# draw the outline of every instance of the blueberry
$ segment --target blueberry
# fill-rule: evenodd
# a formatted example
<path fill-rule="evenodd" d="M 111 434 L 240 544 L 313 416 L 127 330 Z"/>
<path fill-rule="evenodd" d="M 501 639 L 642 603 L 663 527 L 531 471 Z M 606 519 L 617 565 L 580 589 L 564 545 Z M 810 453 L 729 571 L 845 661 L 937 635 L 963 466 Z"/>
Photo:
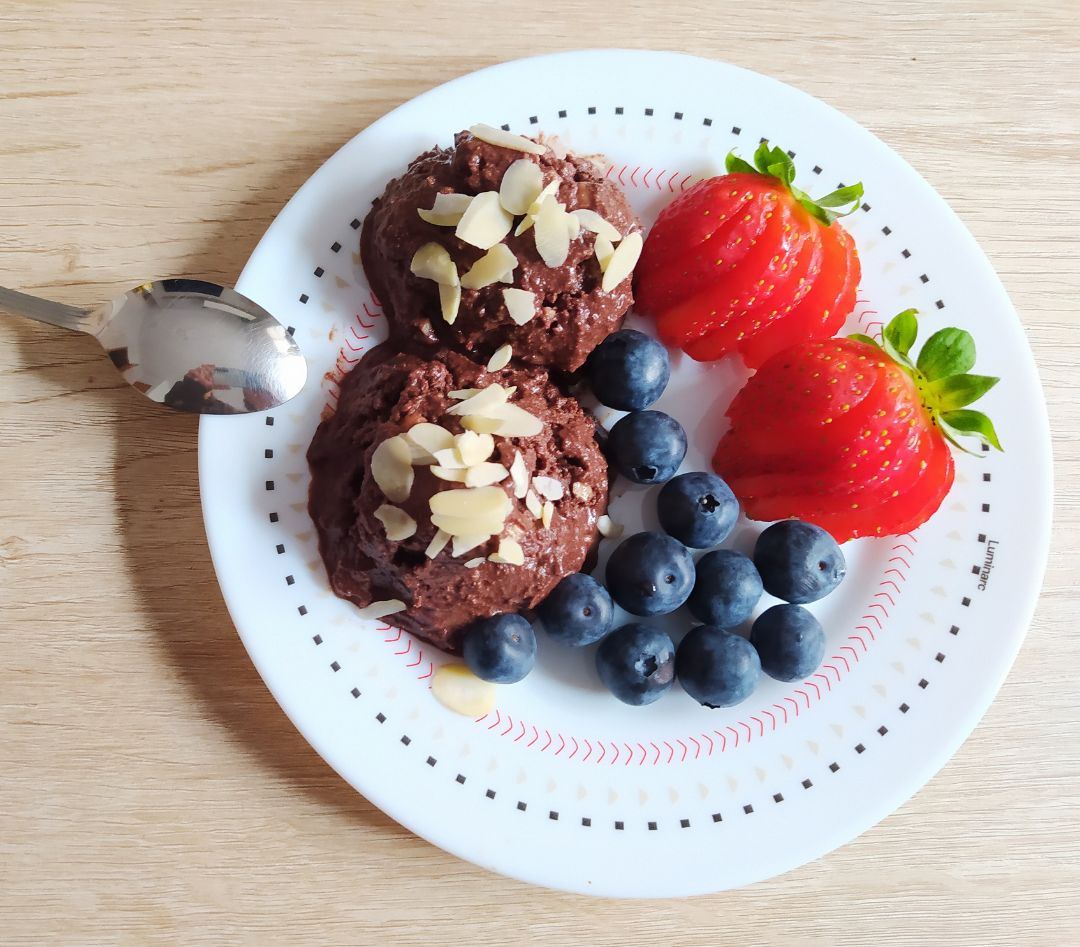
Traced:
<path fill-rule="evenodd" d="M 675 671 L 675 649 L 670 637 L 663 631 L 645 623 L 636 623 L 623 626 L 608 635 L 600 645 L 596 655 L 596 667 L 602 682 L 618 699 L 630 705 L 639 706 L 652 703 L 672 687 Z"/>
<path fill-rule="evenodd" d="M 680 475 L 668 481 L 658 495 L 657 506 L 660 522 L 665 531 L 686 545 L 695 548 L 705 548 L 717 545 L 725 539 L 736 522 L 739 511 L 738 501 L 723 479 L 710 472 L 693 472 Z"/>
<path fill-rule="evenodd" d="M 591 576 L 583 573 L 575 573 L 564 578 L 538 607 L 538 613 L 550 638 L 571 646 L 583 646 L 591 644 L 603 638 L 611 628 L 614 616 L 614 608 L 611 597 L 605 588 Z"/>
<path fill-rule="evenodd" d="M 829 533 L 815 525 L 795 520 L 785 520 L 772 524 L 759 535 L 754 552 L 754 560 L 766 591 L 789 603 L 802 604 L 819 600 L 838 586 L 846 574 L 846 562 L 840 547 Z"/>
<path fill-rule="evenodd" d="M 679 422 L 665 413 L 656 411 L 638 411 L 626 415 L 611 428 L 606 445 L 608 458 L 618 471 L 633 482 L 645 484 L 663 483 L 675 475 L 687 451 L 687 436 Z"/>
<path fill-rule="evenodd" d="M 761 673 L 762 667 L 758 654 L 750 642 L 733 632 L 708 625 L 694 627 L 679 644 L 676 660 L 677 675 L 684 690 L 699 703 L 712 709 L 732 706 L 745 700 L 753 691 Z"/>
<path fill-rule="evenodd" d="M 534 666 L 537 648 L 534 632 L 529 622 L 518 614 L 501 614 L 474 622 L 465 630 L 462 641 L 463 656 L 466 664 L 475 675 L 483 680 L 495 683 L 515 683 L 527 676 Z"/>
<path fill-rule="evenodd" d="M 716 550 L 706 554 L 697 561 L 695 583 L 687 604 L 694 617 L 709 625 L 729 629 L 741 624 L 750 617 L 763 592 L 762 580 L 754 564 L 748 557 L 731 550 Z"/>
<path fill-rule="evenodd" d="M 666 614 L 675 610 L 685 602 L 691 591 L 694 580 L 694 564 L 688 550 L 675 539 L 658 532 L 640 532 L 626 539 L 612 553 L 606 566 L 606 584 L 615 602 L 633 614 L 643 616 Z"/>
<path fill-rule="evenodd" d="M 670 378 L 670 369 L 667 350 L 659 341 L 637 330 L 624 329 L 609 336 L 592 352 L 587 364 L 587 370 L 594 395 L 603 404 L 616 409 L 630 411 L 646 408 L 661 396 Z"/>
<path fill-rule="evenodd" d="M 826 642 L 824 630 L 813 614 L 799 605 L 781 604 L 764 611 L 753 624 L 750 641 L 757 650 L 763 671 L 779 681 L 790 682 L 802 679 L 817 669 L 823 660 Z"/>

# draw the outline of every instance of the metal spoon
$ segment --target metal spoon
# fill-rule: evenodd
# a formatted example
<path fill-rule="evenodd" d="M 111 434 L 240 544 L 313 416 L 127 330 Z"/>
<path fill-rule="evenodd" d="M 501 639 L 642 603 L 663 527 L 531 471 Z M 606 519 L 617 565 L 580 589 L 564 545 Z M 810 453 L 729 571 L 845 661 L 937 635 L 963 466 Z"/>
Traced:
<path fill-rule="evenodd" d="M 287 329 L 264 309 L 232 289 L 194 279 L 168 279 L 136 287 L 122 296 L 95 309 L 80 309 L 0 287 L 0 307 L 43 323 L 92 335 L 97 339 L 126 380 L 149 399 L 175 409 L 204 414 L 241 414 L 276 407 L 300 393 L 307 379 L 307 363 Z"/>

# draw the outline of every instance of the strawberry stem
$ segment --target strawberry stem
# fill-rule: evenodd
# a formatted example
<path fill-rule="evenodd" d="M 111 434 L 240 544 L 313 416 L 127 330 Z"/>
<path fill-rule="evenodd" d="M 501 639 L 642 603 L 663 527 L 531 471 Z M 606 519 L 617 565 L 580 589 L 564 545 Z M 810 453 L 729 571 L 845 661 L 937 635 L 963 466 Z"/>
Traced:
<path fill-rule="evenodd" d="M 791 156 L 778 147 L 771 147 L 766 139 L 755 150 L 753 165 L 736 155 L 734 150 L 728 154 L 725 165 L 728 173 L 745 173 L 765 175 L 781 181 L 800 205 L 819 221 L 828 226 L 841 217 L 849 215 L 858 208 L 864 193 L 862 182 L 842 187 L 816 200 L 794 185 L 795 165 Z"/>
<path fill-rule="evenodd" d="M 923 346 L 914 363 L 908 355 L 918 336 L 917 309 L 908 309 L 894 317 L 884 328 L 880 342 L 864 334 L 851 334 L 849 338 L 876 347 L 898 364 L 915 382 L 922 403 L 947 440 L 965 453 L 977 454 L 962 443 L 961 438 L 974 437 L 998 450 L 1003 450 L 992 421 L 984 413 L 966 408 L 998 384 L 999 378 L 968 373 L 975 363 L 976 353 L 974 339 L 965 329 L 947 328 L 934 333 Z"/>

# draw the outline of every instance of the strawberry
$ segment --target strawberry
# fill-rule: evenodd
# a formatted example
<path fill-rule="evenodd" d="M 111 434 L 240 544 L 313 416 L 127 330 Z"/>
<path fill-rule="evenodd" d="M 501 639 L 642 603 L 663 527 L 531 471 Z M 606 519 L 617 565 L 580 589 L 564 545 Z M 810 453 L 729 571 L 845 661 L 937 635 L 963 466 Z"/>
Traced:
<path fill-rule="evenodd" d="M 795 344 L 767 359 L 734 398 L 727 412 L 732 425 L 716 449 L 712 464 L 741 501 L 748 516 L 762 521 L 796 517 L 828 529 L 840 543 L 861 536 L 892 535 L 912 530 L 934 515 L 953 483 L 954 468 L 950 444 L 965 450 L 960 439 L 970 435 L 1001 451 L 1001 446 L 990 418 L 967 407 L 999 382 L 996 377 L 968 374 L 975 362 L 975 343 L 968 332 L 950 327 L 933 333 L 913 363 L 909 354 L 918 334 L 917 311 L 909 309 L 889 321 L 879 343 L 864 335 Z"/>
<path fill-rule="evenodd" d="M 794 162 L 784 151 L 763 142 L 754 154 L 754 166 L 730 153 L 725 164 L 729 173 L 699 182 L 665 207 L 651 230 L 634 273 L 637 307 L 655 316 L 660 336 L 667 345 L 681 347 L 692 357 L 706 362 L 737 350 L 754 367 L 775 352 L 802 339 L 831 337 L 853 307 L 860 273 L 854 242 L 835 220 L 858 207 L 863 191 L 861 184 L 844 187 L 816 201 L 794 185 Z"/>

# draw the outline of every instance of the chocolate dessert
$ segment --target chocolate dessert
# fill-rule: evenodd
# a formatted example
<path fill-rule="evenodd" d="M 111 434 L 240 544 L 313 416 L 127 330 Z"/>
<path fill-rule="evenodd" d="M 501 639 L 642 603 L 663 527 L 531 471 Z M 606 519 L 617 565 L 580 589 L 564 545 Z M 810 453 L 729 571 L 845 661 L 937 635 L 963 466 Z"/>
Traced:
<path fill-rule="evenodd" d="M 307 453 L 312 473 L 310 507 L 333 590 L 365 610 L 448 651 L 458 651 L 460 632 L 474 619 L 530 608 L 540 602 L 563 577 L 579 569 L 597 538 L 597 522 L 607 503 L 607 465 L 595 439 L 595 423 L 572 398 L 563 396 L 540 369 L 507 368 L 491 371 L 452 351 L 433 351 L 426 357 L 405 353 L 372 357 L 343 380 L 336 413 L 321 424 Z"/>
<path fill-rule="evenodd" d="M 365 272 L 388 317 L 393 348 L 418 352 L 452 348 L 484 363 L 502 345 L 510 345 L 517 360 L 561 372 L 578 370 L 592 350 L 620 325 L 633 300 L 630 275 L 641 246 L 641 225 L 621 191 L 592 159 L 563 152 L 560 148 L 482 126 L 458 133 L 453 148 L 435 148 L 417 157 L 402 176 L 391 181 L 366 217 L 361 234 L 361 255 Z"/>

